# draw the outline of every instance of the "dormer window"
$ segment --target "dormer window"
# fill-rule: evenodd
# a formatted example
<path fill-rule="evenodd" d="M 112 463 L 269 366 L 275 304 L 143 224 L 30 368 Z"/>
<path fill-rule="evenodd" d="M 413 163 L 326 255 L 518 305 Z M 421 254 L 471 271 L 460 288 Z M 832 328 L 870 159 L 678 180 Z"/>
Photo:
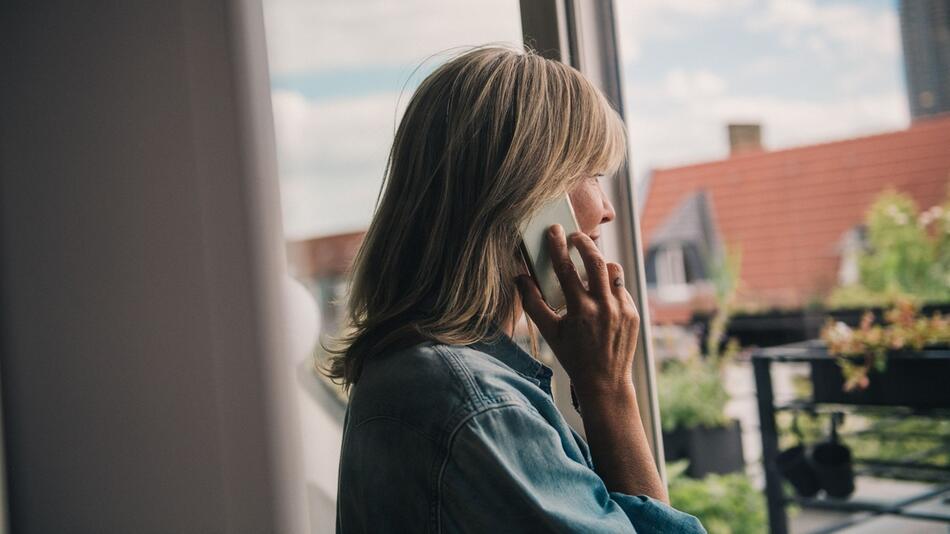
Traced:
<path fill-rule="evenodd" d="M 692 296 L 696 283 L 708 279 L 709 267 L 708 262 L 717 254 L 719 239 L 712 217 L 712 211 L 709 198 L 704 191 L 697 191 L 686 198 L 676 207 L 652 236 L 645 263 L 648 285 L 656 291 L 657 298 L 669 302 L 678 302 L 689 300 Z"/>
<path fill-rule="evenodd" d="M 689 299 L 692 293 L 692 286 L 697 282 L 707 279 L 708 270 L 701 257 L 697 245 L 693 243 L 676 243 L 652 247 L 647 257 L 647 279 L 648 285 L 656 289 L 658 298 L 665 301 L 680 301 Z"/>

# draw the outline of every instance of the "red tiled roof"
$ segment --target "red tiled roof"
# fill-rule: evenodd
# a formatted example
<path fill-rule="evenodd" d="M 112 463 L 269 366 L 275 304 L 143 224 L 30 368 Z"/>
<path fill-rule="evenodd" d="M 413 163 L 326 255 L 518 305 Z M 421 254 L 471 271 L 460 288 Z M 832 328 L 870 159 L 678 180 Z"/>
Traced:
<path fill-rule="evenodd" d="M 907 130 L 790 149 L 740 154 L 724 160 L 654 171 L 641 220 L 647 248 L 652 234 L 684 197 L 701 188 L 709 193 L 715 221 L 726 245 L 742 249 L 741 277 L 744 294 L 754 301 L 774 306 L 800 306 L 813 296 L 822 295 L 836 284 L 839 258 L 836 248 L 845 232 L 863 222 L 865 213 L 877 194 L 889 186 L 911 195 L 922 209 L 942 201 L 950 181 L 950 115 L 916 122 Z M 682 310 L 664 312 L 663 306 L 650 302 L 655 321 L 682 319 Z"/>
<path fill-rule="evenodd" d="M 344 275 L 356 256 L 366 231 L 348 233 L 321 237 L 288 243 L 287 250 L 293 275 L 303 277 L 319 279 Z"/>

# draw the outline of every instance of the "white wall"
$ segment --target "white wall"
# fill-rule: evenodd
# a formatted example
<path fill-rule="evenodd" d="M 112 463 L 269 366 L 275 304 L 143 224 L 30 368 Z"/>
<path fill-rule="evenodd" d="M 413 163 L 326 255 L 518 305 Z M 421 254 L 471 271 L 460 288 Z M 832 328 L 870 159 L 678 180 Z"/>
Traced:
<path fill-rule="evenodd" d="M 4 2 L 0 8 L 0 73 L 0 258 L 0 331 L 4 430 L 10 519 L 14 533 L 306 532 L 305 494 L 292 367 L 285 364 L 281 284 L 284 268 L 268 82 L 260 7 L 255 0 L 168 0 L 161 2 Z"/>

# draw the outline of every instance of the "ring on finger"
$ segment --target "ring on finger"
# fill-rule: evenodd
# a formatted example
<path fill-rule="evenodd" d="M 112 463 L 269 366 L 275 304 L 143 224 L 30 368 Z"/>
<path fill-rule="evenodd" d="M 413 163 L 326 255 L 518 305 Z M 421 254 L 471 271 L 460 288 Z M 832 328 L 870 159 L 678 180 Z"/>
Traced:
<path fill-rule="evenodd" d="M 616 277 L 613 281 L 613 285 L 616 287 L 623 287 L 623 281 L 622 277 Z"/>

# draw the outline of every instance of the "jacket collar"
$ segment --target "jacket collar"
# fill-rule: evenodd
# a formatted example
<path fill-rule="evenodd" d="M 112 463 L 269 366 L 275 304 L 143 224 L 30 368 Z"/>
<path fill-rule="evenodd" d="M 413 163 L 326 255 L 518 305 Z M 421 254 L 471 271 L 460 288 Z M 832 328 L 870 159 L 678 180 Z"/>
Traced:
<path fill-rule="evenodd" d="M 509 336 L 493 322 L 489 334 L 497 332 L 498 336 L 494 341 L 481 340 L 468 345 L 471 348 L 491 355 L 530 381 L 542 388 L 547 394 L 551 395 L 550 383 L 553 373 L 552 369 L 537 360 L 524 350 Z"/>

